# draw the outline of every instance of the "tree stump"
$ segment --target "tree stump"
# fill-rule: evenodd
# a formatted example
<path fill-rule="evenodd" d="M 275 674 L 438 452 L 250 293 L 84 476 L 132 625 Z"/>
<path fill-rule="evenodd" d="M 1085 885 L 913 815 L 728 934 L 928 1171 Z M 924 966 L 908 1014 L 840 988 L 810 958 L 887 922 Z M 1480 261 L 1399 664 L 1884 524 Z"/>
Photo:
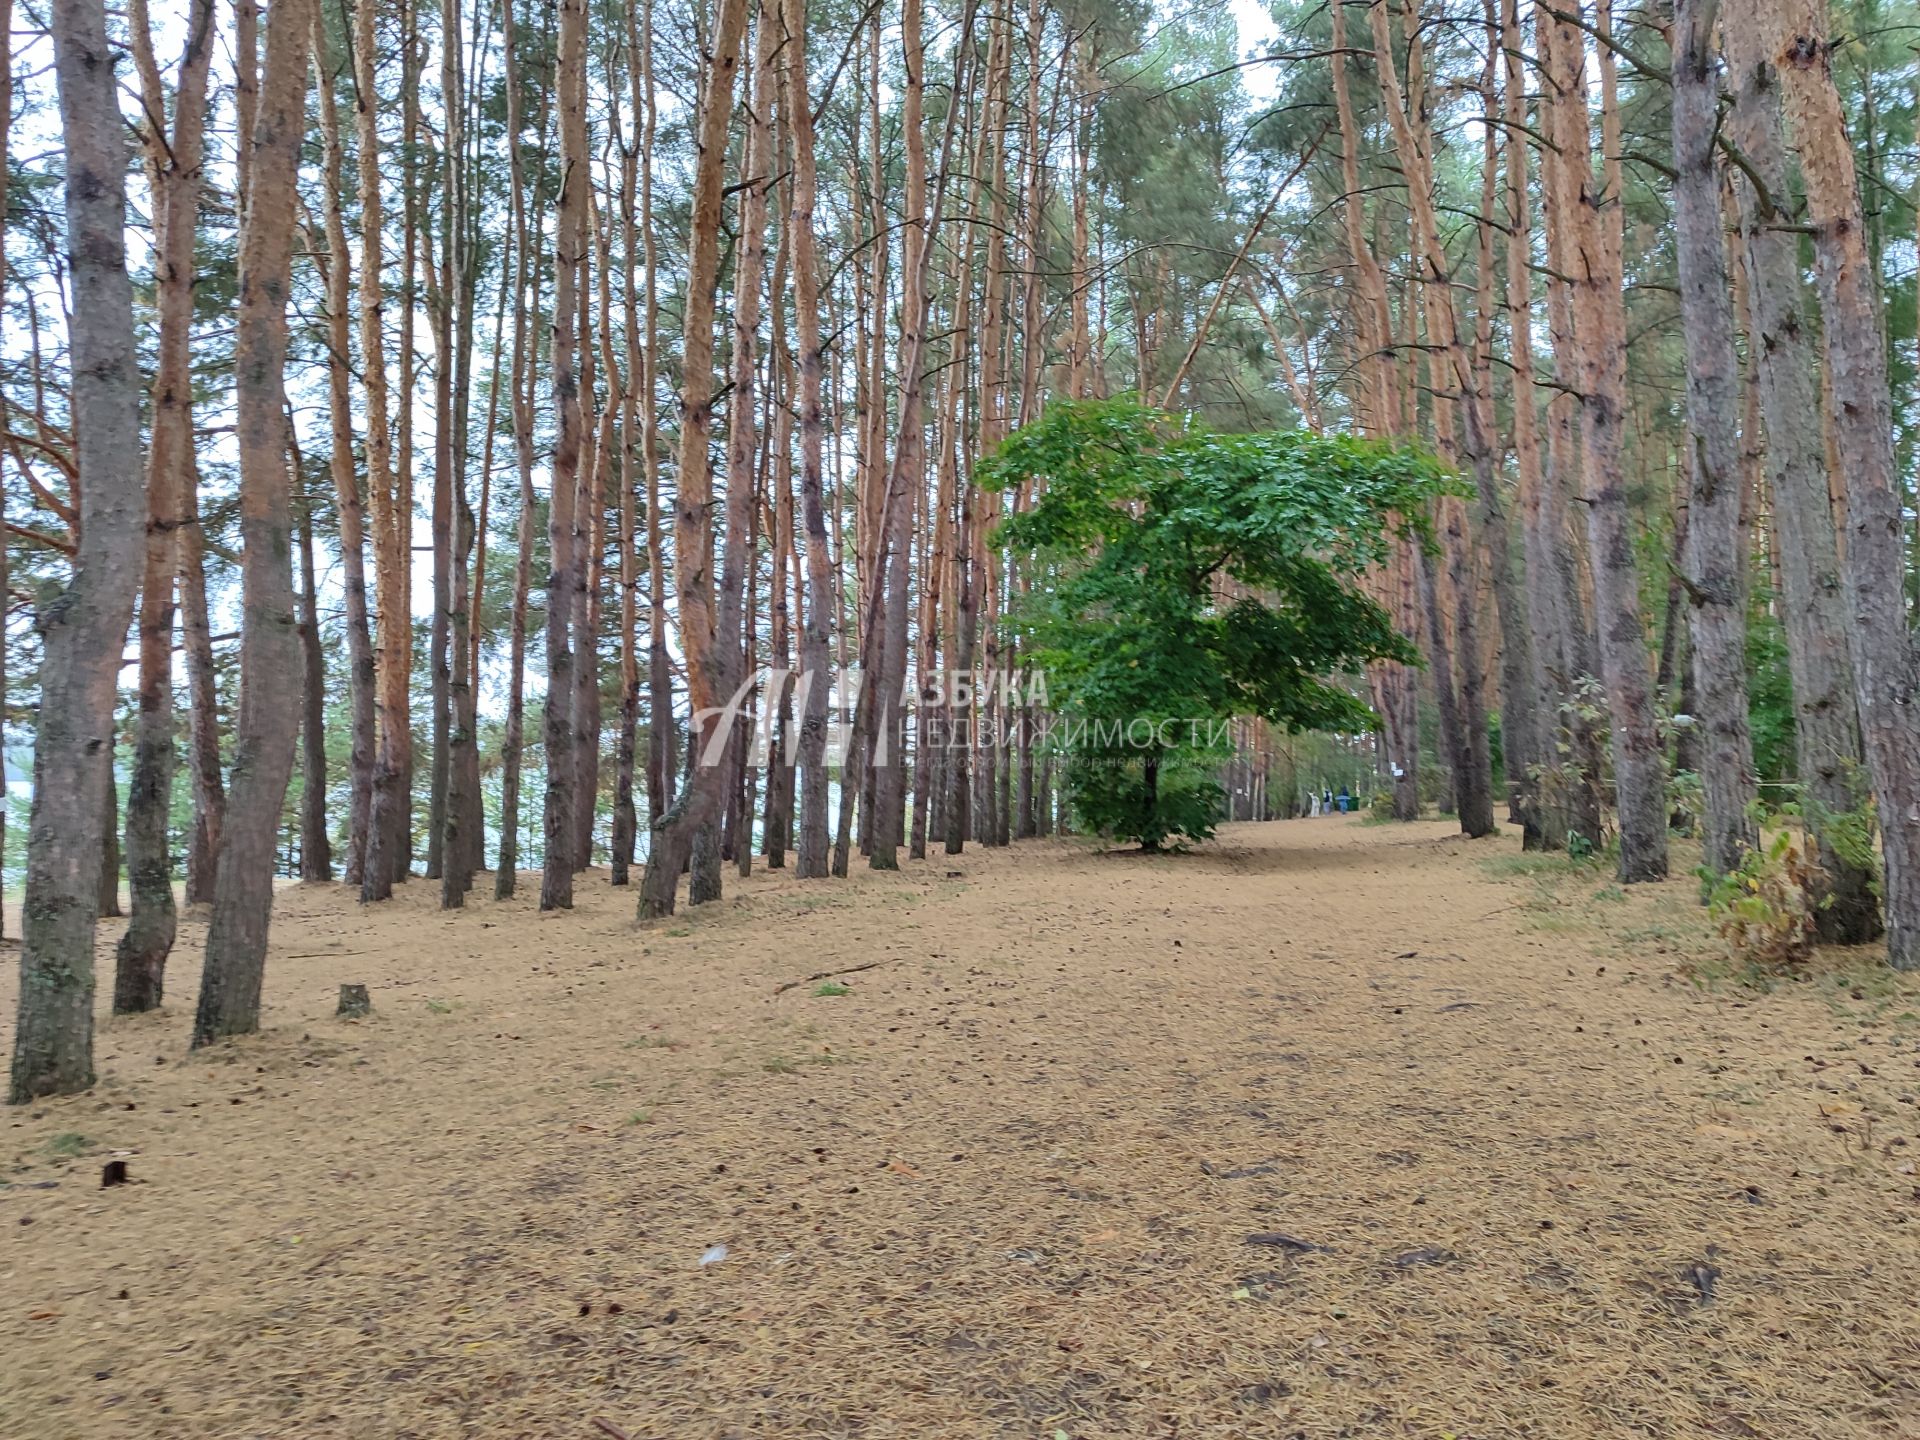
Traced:
<path fill-rule="evenodd" d="M 368 987 L 363 984 L 341 984 L 336 1015 L 343 1018 L 363 1018 L 371 1013 L 371 1005 Z"/>

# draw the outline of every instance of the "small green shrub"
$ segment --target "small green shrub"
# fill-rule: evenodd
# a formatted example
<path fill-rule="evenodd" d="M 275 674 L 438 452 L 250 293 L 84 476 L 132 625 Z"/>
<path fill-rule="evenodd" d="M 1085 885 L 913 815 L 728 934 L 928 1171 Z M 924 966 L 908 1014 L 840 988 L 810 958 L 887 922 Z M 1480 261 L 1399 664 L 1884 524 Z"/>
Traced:
<path fill-rule="evenodd" d="M 1847 762 L 1848 786 L 1857 799 L 1853 806 L 1844 810 L 1831 809 L 1818 803 L 1811 795 L 1805 796 L 1802 807 L 1808 827 L 1828 846 L 1839 860 L 1871 876 L 1874 892 L 1879 895 L 1881 882 L 1876 800 L 1858 762 Z"/>
<path fill-rule="evenodd" d="M 1779 833 L 1770 844 L 1752 850 L 1737 870 L 1722 876 L 1702 869 L 1709 912 L 1735 956 L 1754 966 L 1773 971 L 1789 970 L 1805 962 L 1812 954 L 1816 936 L 1812 889 L 1819 872 L 1787 832 Z"/>

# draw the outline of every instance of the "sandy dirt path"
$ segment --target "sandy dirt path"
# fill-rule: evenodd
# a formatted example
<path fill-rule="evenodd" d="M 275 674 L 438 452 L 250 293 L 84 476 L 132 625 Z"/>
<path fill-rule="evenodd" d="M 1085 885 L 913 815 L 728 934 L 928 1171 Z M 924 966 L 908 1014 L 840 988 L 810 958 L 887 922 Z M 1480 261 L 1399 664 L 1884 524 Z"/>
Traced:
<path fill-rule="evenodd" d="M 710 910 L 639 932 L 628 893 L 588 876 L 576 912 L 540 917 L 531 898 L 442 915 L 425 883 L 370 911 L 329 886 L 285 890 L 276 917 L 266 1034 L 193 1059 L 184 1054 L 202 925 L 187 925 L 164 1014 L 102 1025 L 100 1086 L 89 1095 L 6 1113 L 0 1213 L 0 1437 L 61 1437 L 899 1437 L 1804 1437 L 1920 1435 L 1920 991 L 1852 958 L 1764 995 L 1722 977 L 1689 881 L 1622 894 L 1600 870 L 1526 866 L 1511 839 L 1466 844 L 1439 823 L 1392 828 L 1321 819 L 1234 827 L 1198 854 L 1141 858 L 1050 840 L 808 887 L 762 873 Z M 373 988 L 370 1021 L 331 1017 L 341 981 Z M 119 1154 L 137 1183 L 101 1190 L 101 1165 Z M 840 969 L 847 994 L 780 985 Z"/>

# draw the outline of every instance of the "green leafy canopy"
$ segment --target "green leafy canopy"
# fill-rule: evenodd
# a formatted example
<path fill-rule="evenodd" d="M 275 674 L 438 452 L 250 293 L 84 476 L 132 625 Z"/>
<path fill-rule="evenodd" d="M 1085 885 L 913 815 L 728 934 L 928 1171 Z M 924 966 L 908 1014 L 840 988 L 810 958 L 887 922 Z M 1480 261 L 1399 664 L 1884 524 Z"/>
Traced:
<path fill-rule="evenodd" d="M 1200 774 L 1214 761 L 1199 723 L 1253 715 L 1292 730 L 1372 728 L 1377 717 L 1355 693 L 1326 679 L 1376 658 L 1419 663 L 1413 647 L 1357 583 L 1363 571 L 1386 560 L 1398 536 L 1430 544 L 1425 514 L 1435 496 L 1458 492 L 1458 483 L 1434 457 L 1416 449 L 1305 431 L 1226 435 L 1123 398 L 1057 403 L 982 464 L 983 482 L 1032 495 L 1032 504 L 1002 523 L 998 538 L 1027 557 L 1032 586 L 1014 616 L 1031 666 L 1042 671 L 1068 755 L 1068 778 L 1084 823 L 1155 847 L 1169 835 L 1203 838 L 1217 812 L 1218 786 Z"/>

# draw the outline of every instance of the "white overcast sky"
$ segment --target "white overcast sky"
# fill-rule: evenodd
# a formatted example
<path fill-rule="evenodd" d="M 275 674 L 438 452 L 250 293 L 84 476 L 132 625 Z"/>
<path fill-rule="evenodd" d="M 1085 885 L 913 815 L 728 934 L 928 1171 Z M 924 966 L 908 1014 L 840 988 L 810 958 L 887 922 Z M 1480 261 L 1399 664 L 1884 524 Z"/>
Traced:
<path fill-rule="evenodd" d="M 1267 44 L 1273 37 L 1273 26 L 1264 0 L 1228 0 L 1239 31 L 1238 50 L 1242 58 L 1252 51 Z M 1242 84 L 1255 100 L 1269 99 L 1277 89 L 1277 66 L 1249 66 L 1241 72 Z"/>

